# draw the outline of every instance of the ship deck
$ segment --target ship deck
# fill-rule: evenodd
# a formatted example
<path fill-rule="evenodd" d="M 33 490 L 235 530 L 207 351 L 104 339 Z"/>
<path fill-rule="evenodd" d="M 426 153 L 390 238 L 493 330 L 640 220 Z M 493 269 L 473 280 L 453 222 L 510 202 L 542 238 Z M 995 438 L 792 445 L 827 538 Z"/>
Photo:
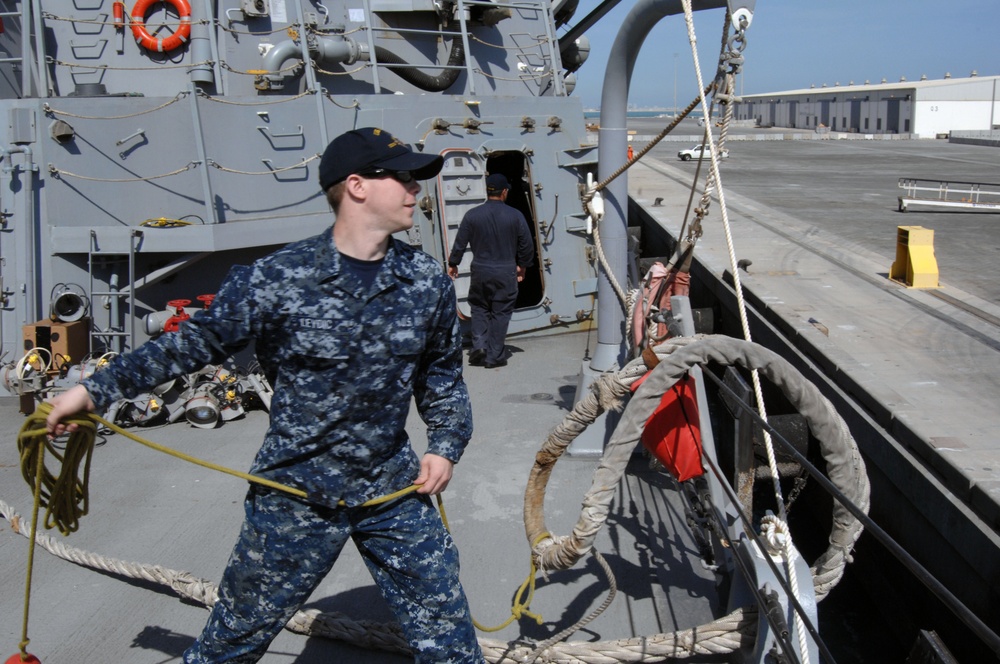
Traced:
<path fill-rule="evenodd" d="M 573 406 L 580 364 L 596 342 L 596 333 L 577 332 L 560 336 L 508 340 L 512 356 L 505 369 L 466 368 L 474 412 L 475 434 L 444 497 L 444 508 L 461 556 L 462 577 L 476 621 L 485 626 L 501 625 L 510 615 L 512 598 L 529 573 L 529 550 L 522 519 L 524 489 L 538 447 Z M 90 514 L 82 518 L 79 531 L 66 538 L 50 533 L 65 544 L 105 557 L 185 571 L 217 583 L 241 524 L 246 483 L 161 454 L 113 434 L 96 446 L 91 476 Z M 618 590 L 611 607 L 569 640 L 602 641 L 690 628 L 712 620 L 716 602 L 714 577 L 701 566 L 697 546 L 690 538 L 674 482 L 637 460 L 622 482 L 607 525 L 595 545 L 614 572 Z M 176 662 L 208 618 L 205 609 L 149 582 L 81 568 L 38 549 L 36 553 L 31 601 L 30 650 L 48 664 L 109 660 L 143 664 Z M 541 626 L 526 617 L 497 632 L 481 632 L 479 637 L 504 642 L 541 641 L 582 619 L 604 601 L 610 586 L 595 558 L 586 556 L 571 569 L 540 578 L 530 609 L 545 619 Z M 210 431 L 178 423 L 135 432 L 193 456 L 243 471 L 248 467 L 266 428 L 266 412 L 255 411 Z M 390 620 L 389 612 L 355 549 L 349 544 L 331 573 L 304 608 L 382 623 Z M 408 657 L 284 631 L 273 643 L 263 662 L 363 662 L 379 664 L 413 661 Z M 570 534 L 597 462 L 564 457 L 556 465 L 547 490 L 546 524 L 553 534 Z M 27 540 L 6 527 L 0 535 L 0 572 L 7 581 L 0 603 L 5 620 L 0 632 L 9 654 L 15 653 L 20 636 Z M 0 419 L 0 498 L 30 520 L 31 491 L 21 477 L 14 440 L 22 419 L 14 399 L 4 399 Z M 413 414 L 408 429 L 418 451 L 426 444 L 421 422 Z"/>
<path fill-rule="evenodd" d="M 785 141 L 732 142 L 722 174 L 738 257 L 753 260 L 748 273 L 740 273 L 749 301 L 860 404 L 865 416 L 901 441 L 892 469 L 870 464 L 870 471 L 911 476 L 914 487 L 929 486 L 990 547 L 963 555 L 980 556 L 983 576 L 997 578 L 1000 468 L 997 464 L 996 395 L 1000 393 L 1000 283 L 993 268 L 1000 232 L 995 213 L 896 212 L 896 182 L 901 176 L 1000 181 L 1000 163 L 993 149 L 931 141 L 851 142 Z M 474 438 L 445 496 L 445 508 L 462 557 L 464 583 L 477 621 L 492 626 L 507 619 L 513 594 L 529 572 L 528 549 L 521 518 L 524 487 L 538 446 L 573 406 L 581 365 L 596 347 L 596 332 L 509 339 L 513 355 L 506 369 L 467 369 L 476 423 Z M 108 436 L 95 451 L 89 514 L 66 543 L 104 556 L 183 570 L 212 581 L 219 579 L 240 524 L 246 483 L 160 455 L 118 436 Z M 28 649 L 50 664 L 106 659 L 144 664 L 175 662 L 203 626 L 207 611 L 147 582 L 87 570 L 38 551 L 35 562 Z M 638 464 L 623 482 L 609 522 L 595 544 L 615 571 L 619 592 L 612 607 L 570 640 L 600 641 L 669 631 L 708 622 L 716 609 L 713 581 L 702 568 L 670 482 Z M 608 587 L 599 566 L 590 558 L 541 582 L 531 608 L 545 618 L 541 627 L 527 619 L 482 637 L 504 641 L 541 640 L 576 622 L 604 600 Z M 179 424 L 139 431 L 179 450 L 241 470 L 248 466 L 266 427 L 266 413 L 257 411 L 208 431 Z M 676 161 L 677 143 L 666 143 L 629 172 L 631 196 L 668 230 L 679 229 L 695 164 Z M 382 622 L 388 613 L 354 549 L 349 547 L 307 607 Z M 941 287 L 932 291 L 911 289 L 887 279 L 899 224 L 934 228 Z M 366 661 L 377 664 L 411 661 L 407 657 L 364 650 L 335 641 L 283 632 L 274 642 L 264 662 Z M 7 581 L 0 602 L 5 621 L 0 633 L 9 655 L 17 652 L 28 541 L 5 528 L 0 536 L 0 572 Z M 592 459 L 564 458 L 557 465 L 548 490 L 547 521 L 552 533 L 569 533 L 596 464 Z M 31 493 L 21 477 L 13 439 L 22 419 L 12 398 L 0 401 L 0 497 L 28 518 Z M 711 222 L 696 251 L 703 273 L 723 277 L 729 261 L 718 223 Z M 423 446 L 420 422 L 413 416 L 410 431 L 418 450 Z"/>

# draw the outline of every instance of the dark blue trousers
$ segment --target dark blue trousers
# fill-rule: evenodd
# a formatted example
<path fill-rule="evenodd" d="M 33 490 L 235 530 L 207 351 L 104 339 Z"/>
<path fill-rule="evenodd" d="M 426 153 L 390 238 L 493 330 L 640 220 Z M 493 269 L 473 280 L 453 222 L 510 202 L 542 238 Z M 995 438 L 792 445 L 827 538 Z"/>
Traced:
<path fill-rule="evenodd" d="M 306 503 L 276 491 L 253 488 L 245 503 L 246 518 L 219 588 L 219 598 L 199 639 L 184 655 L 185 664 L 258 662 L 272 640 L 308 598 L 333 566 L 348 538 L 353 539 L 364 561 L 401 626 L 418 664 L 481 664 L 483 660 L 464 592 L 460 583 L 458 553 L 429 497 L 413 493 L 379 506 L 332 509 Z"/>
<path fill-rule="evenodd" d="M 518 286 L 515 267 L 505 268 L 484 268 L 473 265 L 468 296 L 472 320 L 471 325 L 473 350 L 485 350 L 485 364 L 495 364 L 505 359 L 505 338 L 515 306 L 518 293 Z"/>

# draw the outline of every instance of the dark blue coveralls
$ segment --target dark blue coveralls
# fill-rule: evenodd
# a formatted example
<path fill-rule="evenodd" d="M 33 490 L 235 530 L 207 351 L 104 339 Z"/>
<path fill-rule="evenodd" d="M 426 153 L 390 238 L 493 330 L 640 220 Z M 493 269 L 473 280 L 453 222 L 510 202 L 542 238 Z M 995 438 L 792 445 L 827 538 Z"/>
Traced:
<path fill-rule="evenodd" d="M 521 212 L 498 199 L 489 199 L 485 203 L 469 210 L 464 216 L 457 233 L 449 259 L 449 265 L 459 265 L 467 247 L 471 246 L 473 256 L 468 300 L 472 316 L 472 351 L 485 350 L 485 365 L 495 365 L 505 359 L 505 338 L 518 293 L 516 266 L 528 267 L 533 261 L 532 241 L 526 219 Z"/>
<path fill-rule="evenodd" d="M 270 425 L 250 472 L 305 491 L 307 500 L 253 485 L 245 502 L 245 521 L 219 588 L 219 599 L 200 638 L 184 655 L 185 663 L 255 662 L 330 570 L 348 538 L 352 538 L 399 623 L 418 663 L 483 662 L 459 574 L 458 553 L 429 497 L 413 493 L 380 506 L 362 507 L 363 502 L 408 487 L 419 474 L 419 461 L 404 429 L 411 397 L 427 427 L 428 451 L 458 462 L 472 434 L 471 408 L 464 380 L 454 286 L 433 258 L 392 238 L 381 268 L 369 287 L 347 267 L 328 232 L 288 246 L 248 267 L 234 268 L 219 290 L 211 307 L 181 325 L 179 332 L 166 334 L 119 358 L 83 383 L 98 409 L 225 358 L 255 341 L 257 358 L 273 388 Z"/>

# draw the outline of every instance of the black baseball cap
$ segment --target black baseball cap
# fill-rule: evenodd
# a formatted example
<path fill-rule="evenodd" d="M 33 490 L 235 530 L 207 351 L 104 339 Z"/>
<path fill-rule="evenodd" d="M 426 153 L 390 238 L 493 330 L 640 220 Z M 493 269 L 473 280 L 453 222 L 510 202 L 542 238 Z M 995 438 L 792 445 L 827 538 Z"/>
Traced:
<path fill-rule="evenodd" d="M 414 152 L 410 147 L 385 130 L 373 127 L 365 127 L 346 132 L 335 138 L 324 151 L 319 167 L 319 181 L 323 191 L 352 175 L 379 168 L 395 171 L 411 172 L 416 180 L 430 179 L 439 173 L 443 165 L 442 156 Z"/>
<path fill-rule="evenodd" d="M 487 175 L 486 182 L 487 194 L 498 194 L 505 190 L 509 190 L 510 186 L 508 181 L 504 175 L 498 173 Z"/>

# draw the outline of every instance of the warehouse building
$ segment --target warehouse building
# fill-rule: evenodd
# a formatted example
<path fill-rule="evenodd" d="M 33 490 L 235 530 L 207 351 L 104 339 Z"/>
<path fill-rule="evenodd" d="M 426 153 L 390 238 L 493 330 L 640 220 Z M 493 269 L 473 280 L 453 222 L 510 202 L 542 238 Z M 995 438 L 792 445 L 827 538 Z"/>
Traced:
<path fill-rule="evenodd" d="M 911 134 L 916 137 L 931 138 L 956 131 L 981 131 L 1000 130 L 1000 76 L 977 76 L 974 71 L 969 78 L 951 78 L 948 74 L 944 79 L 891 83 L 834 85 L 756 95 L 744 95 L 734 111 L 736 119 L 756 121 L 757 125 L 870 134 Z"/>

